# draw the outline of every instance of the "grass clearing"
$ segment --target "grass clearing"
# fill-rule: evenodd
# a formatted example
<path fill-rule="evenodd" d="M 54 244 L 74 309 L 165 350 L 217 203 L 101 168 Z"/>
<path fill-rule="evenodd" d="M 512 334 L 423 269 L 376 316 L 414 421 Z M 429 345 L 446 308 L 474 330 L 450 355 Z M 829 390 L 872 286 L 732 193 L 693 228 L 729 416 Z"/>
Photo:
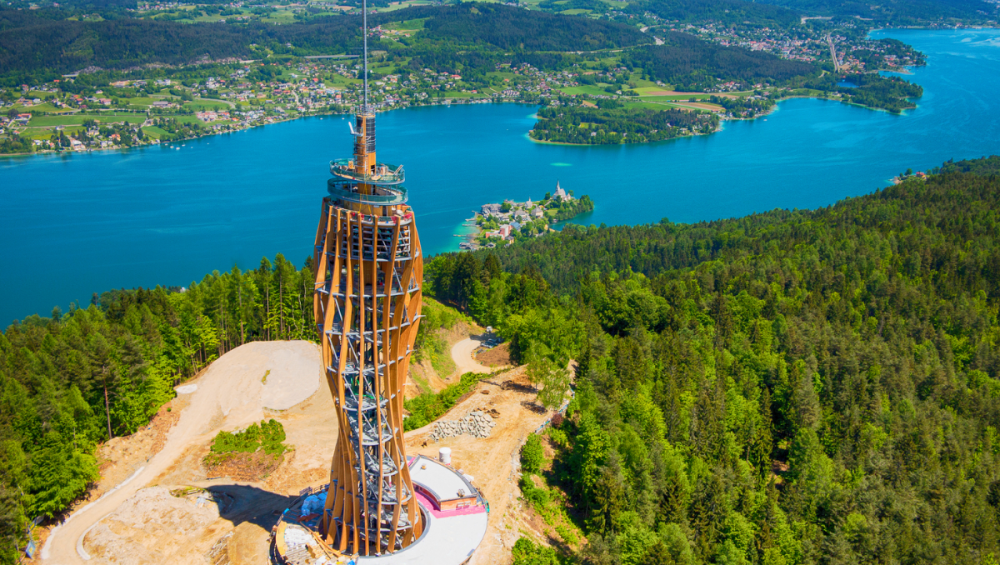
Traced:
<path fill-rule="evenodd" d="M 710 100 L 711 96 L 707 94 L 691 95 L 686 94 L 684 95 L 675 95 L 653 96 L 640 96 L 641 99 L 645 101 L 656 102 L 688 102 L 693 98 L 699 101 L 705 101 Z"/>
<path fill-rule="evenodd" d="M 219 102 L 203 100 L 198 100 L 196 101 L 186 102 L 183 107 L 194 111 L 213 110 L 224 110 L 229 109 L 229 105 L 223 102 Z"/>
<path fill-rule="evenodd" d="M 660 103 L 640 101 L 634 102 L 626 101 L 625 106 L 629 108 L 647 109 L 658 110 L 663 110 L 672 108 L 691 109 L 679 105 L 667 103 Z"/>
<path fill-rule="evenodd" d="M 588 85 L 583 86 L 558 88 L 560 91 L 568 95 L 580 95 L 603 96 L 611 95 L 598 86 Z"/>
<path fill-rule="evenodd" d="M 162 139 L 171 135 L 167 131 L 155 126 L 148 126 L 142 128 L 143 132 L 147 135 L 156 139 Z"/>
<path fill-rule="evenodd" d="M 424 28 L 426 21 L 430 18 L 420 18 L 416 19 L 413 19 L 400 22 L 390 22 L 382 27 L 386 29 L 401 31 L 416 31 Z"/>
<path fill-rule="evenodd" d="M 64 110 L 58 108 L 47 102 L 36 105 L 28 106 L 13 106 L 19 113 L 36 112 L 59 112 Z"/>
<path fill-rule="evenodd" d="M 40 116 L 30 119 L 29 125 L 33 127 L 77 126 L 88 120 L 95 120 L 103 124 L 118 122 L 141 123 L 146 119 L 145 115 L 108 113 L 106 114 L 80 114 L 53 116 Z"/>

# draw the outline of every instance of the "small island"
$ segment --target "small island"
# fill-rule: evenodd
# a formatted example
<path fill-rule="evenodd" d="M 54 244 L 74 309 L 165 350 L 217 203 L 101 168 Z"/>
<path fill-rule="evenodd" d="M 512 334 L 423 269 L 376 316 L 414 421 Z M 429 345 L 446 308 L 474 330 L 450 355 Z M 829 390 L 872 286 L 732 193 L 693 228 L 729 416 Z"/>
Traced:
<path fill-rule="evenodd" d="M 541 201 L 533 202 L 530 197 L 524 202 L 517 202 L 508 199 L 500 203 L 485 203 L 473 219 L 479 231 L 459 246 L 464 250 L 471 250 L 483 247 L 491 248 L 501 244 L 508 245 L 519 240 L 543 235 L 552 230 L 551 224 L 568 220 L 593 210 L 594 206 L 589 196 L 585 195 L 578 199 L 574 197 L 573 192 L 564 190 L 557 181 L 554 193 L 546 193 Z"/>
<path fill-rule="evenodd" d="M 529 133 L 530 138 L 536 141 L 572 144 L 607 144 L 640 143 L 665 140 L 680 137 L 714 132 L 718 129 L 720 121 L 718 116 L 708 111 L 690 111 L 679 109 L 656 110 L 626 107 L 615 100 L 598 100 L 596 104 L 587 104 L 569 107 L 548 107 L 538 111 L 538 121 Z"/>

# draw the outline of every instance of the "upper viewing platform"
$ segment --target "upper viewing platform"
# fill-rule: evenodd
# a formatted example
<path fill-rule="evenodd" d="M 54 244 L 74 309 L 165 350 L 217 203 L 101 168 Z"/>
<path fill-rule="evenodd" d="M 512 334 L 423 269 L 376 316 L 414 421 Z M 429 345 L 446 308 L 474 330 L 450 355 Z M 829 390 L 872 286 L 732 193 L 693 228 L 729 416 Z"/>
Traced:
<path fill-rule="evenodd" d="M 397 185 L 404 182 L 405 174 L 402 165 L 391 165 L 383 163 L 375 164 L 373 172 L 363 174 L 359 173 L 354 159 L 338 159 L 330 162 L 330 173 L 342 180 L 379 185 Z"/>
<path fill-rule="evenodd" d="M 339 181 L 335 179 L 328 179 L 328 193 L 336 200 L 368 205 L 381 206 L 394 206 L 404 204 L 408 201 L 406 189 L 402 186 L 384 187 L 374 186 L 372 193 L 364 193 L 360 191 L 358 183 L 347 181 Z"/>

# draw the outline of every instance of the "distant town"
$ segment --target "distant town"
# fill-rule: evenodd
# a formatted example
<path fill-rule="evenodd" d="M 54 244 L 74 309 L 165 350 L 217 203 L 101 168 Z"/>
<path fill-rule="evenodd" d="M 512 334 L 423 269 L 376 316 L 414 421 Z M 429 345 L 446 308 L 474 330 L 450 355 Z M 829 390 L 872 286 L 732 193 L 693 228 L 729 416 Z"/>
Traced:
<path fill-rule="evenodd" d="M 350 60 L 323 60 L 284 64 L 247 62 L 216 67 L 227 72 L 201 79 L 158 79 L 116 80 L 93 86 L 89 77 L 67 76 L 48 83 L 0 89 L 0 135 L 19 136 L 30 140 L 34 151 L 81 151 L 163 143 L 240 130 L 301 117 L 345 113 L 360 101 L 360 65 Z M 507 100 L 534 104 L 559 94 L 554 88 L 576 86 L 573 73 L 543 73 L 527 64 L 502 67 L 496 85 L 486 89 L 469 88 L 458 74 L 427 69 L 412 73 L 380 75 L 375 68 L 370 76 L 374 106 L 380 111 L 418 105 L 484 103 Z M 272 76 L 271 80 L 259 80 L 264 75 Z"/>
<path fill-rule="evenodd" d="M 1 153 L 101 150 L 163 143 L 235 131 L 307 116 L 345 113 L 358 103 L 362 80 L 361 64 L 351 55 L 300 57 L 278 61 L 229 59 L 170 69 L 162 67 L 124 73 L 90 69 L 42 83 L 0 88 L 0 138 L 6 138 Z M 518 102 L 554 107 L 569 106 L 587 107 L 600 100 L 618 100 L 699 112 L 710 111 L 722 119 L 750 119 L 770 110 L 774 99 L 818 93 L 769 86 L 758 81 L 720 81 L 695 93 L 672 92 L 673 85 L 640 79 L 634 70 L 613 63 L 592 69 L 578 68 L 545 71 L 526 63 L 497 65 L 494 73 L 470 79 L 456 72 L 406 68 L 377 60 L 385 53 L 376 52 L 370 75 L 373 103 L 378 111 L 422 105 Z M 783 58 L 810 62 L 835 59 L 837 68 L 843 71 L 905 70 L 905 66 L 924 64 L 924 55 L 901 43 L 874 41 L 837 34 L 801 36 L 801 28 L 794 34 L 780 29 L 671 22 L 646 13 L 644 30 L 650 34 L 681 30 L 719 44 L 770 52 Z M 398 40 L 409 37 L 410 30 L 376 27 L 372 34 L 381 39 Z M 634 16 L 611 13 L 608 17 L 634 20 Z M 738 103 L 734 97 L 741 96 L 747 103 Z"/>

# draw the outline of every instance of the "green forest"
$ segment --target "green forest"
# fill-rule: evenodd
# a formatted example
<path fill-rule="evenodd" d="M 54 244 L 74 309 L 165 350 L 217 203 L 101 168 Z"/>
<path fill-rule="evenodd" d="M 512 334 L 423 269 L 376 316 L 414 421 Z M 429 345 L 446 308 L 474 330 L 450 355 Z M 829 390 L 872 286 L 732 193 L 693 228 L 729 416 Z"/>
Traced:
<path fill-rule="evenodd" d="M 498 328 L 522 361 L 551 368 L 576 358 L 575 395 L 564 421 L 553 430 L 555 456 L 545 482 L 568 496 L 568 511 L 589 541 L 579 552 L 554 533 L 548 541 L 557 551 L 526 542 L 515 547 L 515 563 L 667 564 L 674 563 L 995 563 L 1000 551 L 1000 356 L 996 347 L 1000 334 L 1000 181 L 993 161 L 954 164 L 925 181 L 913 180 L 818 210 L 779 210 L 735 219 L 689 224 L 661 223 L 630 227 L 578 227 L 502 249 L 435 257 L 426 270 L 433 294 Z M 559 379 L 542 371 L 541 381 L 557 393 Z"/>
<path fill-rule="evenodd" d="M 552 430 L 554 458 L 541 487 L 530 487 L 532 500 L 561 500 L 589 543 L 577 549 L 554 536 L 551 550 L 526 541 L 515 548 L 518 563 L 579 562 L 597 564 L 709 563 L 993 563 L 1000 543 L 1000 354 L 996 348 L 1000 335 L 1000 158 L 946 163 L 926 180 L 915 179 L 818 210 L 774 211 L 740 218 L 692 224 L 659 223 L 628 227 L 567 226 L 562 232 L 493 250 L 436 256 L 426 264 L 425 291 L 497 330 L 542 389 L 539 402 L 558 406 L 567 391 L 566 361 L 578 361 L 567 417 Z M 118 290 L 94 296 L 90 305 L 21 320 L 0 333 L 0 557 L 12 563 L 29 519 L 56 517 L 98 477 L 94 450 L 99 441 L 137 431 L 173 394 L 172 387 L 233 347 L 255 339 L 313 339 L 310 264 L 298 269 L 280 255 L 250 271 L 215 272 L 187 288 Z M 422 398 L 410 407 L 429 421 L 475 380 L 470 376 L 452 391 Z"/>
<path fill-rule="evenodd" d="M 997 17 L 997 4 L 979 0 L 888 0 L 876 3 L 853 0 L 761 0 L 761 3 L 774 5 L 809 13 L 845 17 L 860 17 L 872 19 L 882 24 L 909 25 L 936 21 L 944 23 L 954 20 L 985 20 Z"/>
<path fill-rule="evenodd" d="M 923 88 L 898 77 L 883 77 L 876 74 L 856 74 L 847 76 L 847 80 L 855 84 L 855 88 L 838 87 L 846 102 L 877 109 L 881 109 L 898 114 L 904 110 L 916 108 L 916 103 L 912 102 L 910 98 L 920 98 L 923 94 Z"/>
<path fill-rule="evenodd" d="M 249 341 L 277 339 L 315 339 L 312 306 L 313 273 L 308 266 L 298 269 L 279 254 L 273 264 L 265 258 L 255 270 L 213 273 L 185 289 L 167 288 L 120 290 L 93 296 L 91 305 L 70 308 L 67 313 L 55 308 L 49 317 L 32 316 L 11 325 L 0 335 L 0 502 L 0 563 L 16 563 L 15 544 L 23 548 L 26 522 L 37 517 L 56 518 L 99 477 L 94 447 L 109 438 L 130 434 L 143 427 L 165 402 L 174 397 L 173 387 L 231 349 Z"/>
<path fill-rule="evenodd" d="M 259 58 L 264 47 L 278 53 L 291 52 L 296 55 L 354 53 L 361 51 L 361 16 L 330 16 L 282 25 L 202 23 L 185 23 L 130 18 L 126 17 L 94 22 L 63 19 L 67 14 L 55 9 L 36 13 L 19 10 L 0 10 L 0 73 L 17 73 L 20 78 L 44 73 L 69 72 L 94 65 L 107 69 L 122 69 L 151 63 L 186 64 L 204 57 L 211 60 L 227 58 Z M 418 7 L 374 15 L 369 22 L 372 26 L 425 18 L 424 30 L 401 45 L 391 41 L 373 41 L 372 48 L 390 51 L 412 47 L 445 51 L 451 57 L 461 57 L 456 46 L 476 47 L 487 52 L 509 49 L 516 52 L 589 50 L 629 47 L 652 41 L 635 27 L 612 22 L 523 10 L 503 5 L 480 4 L 475 6 Z"/>
<path fill-rule="evenodd" d="M 762 2 L 749 2 L 742 0 L 640 0 L 629 2 L 627 9 L 630 13 L 639 15 L 650 12 L 665 20 L 692 23 L 708 21 L 715 21 L 727 26 L 751 24 L 755 26 L 765 26 L 781 29 L 798 25 L 803 14 L 795 10 Z"/>
<path fill-rule="evenodd" d="M 657 110 L 642 108 L 590 108 L 576 106 L 572 107 L 545 107 L 537 112 L 538 120 L 529 134 L 534 140 L 576 144 L 607 144 L 640 143 L 664 140 L 697 133 L 712 133 L 718 128 L 719 118 L 714 113 L 676 109 Z M 615 101 L 600 101 L 603 105 L 619 106 Z"/>
<path fill-rule="evenodd" d="M 683 91 L 701 91 L 715 85 L 716 81 L 741 81 L 773 85 L 794 85 L 819 74 L 819 68 L 807 63 L 782 59 L 772 54 L 733 47 L 728 47 L 708 42 L 686 33 L 670 32 L 664 36 L 664 45 L 631 50 L 623 55 L 623 63 L 632 68 L 641 69 L 645 78 L 668 83 Z"/>
<path fill-rule="evenodd" d="M 752 98 L 748 98 L 744 96 L 736 98 L 714 95 L 709 98 L 712 103 L 717 104 L 725 108 L 727 112 L 737 118 L 743 118 L 750 119 L 770 112 L 774 107 L 776 103 L 772 98 L 759 96 Z"/>

